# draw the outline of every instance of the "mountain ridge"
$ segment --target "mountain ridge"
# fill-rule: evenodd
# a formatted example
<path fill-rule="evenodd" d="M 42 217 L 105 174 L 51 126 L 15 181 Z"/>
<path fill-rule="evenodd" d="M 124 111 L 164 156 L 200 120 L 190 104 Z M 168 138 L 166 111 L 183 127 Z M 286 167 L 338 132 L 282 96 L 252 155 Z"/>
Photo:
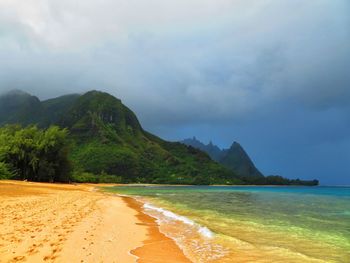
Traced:
<path fill-rule="evenodd" d="M 1 124 L 18 123 L 23 125 L 34 124 L 44 128 L 54 124 L 69 130 L 72 143 L 72 150 L 70 156 L 76 174 L 89 174 L 88 176 L 104 174 L 111 175 L 124 183 L 161 183 L 184 184 L 240 184 L 244 183 L 235 173 L 215 162 L 205 153 L 192 147 L 186 146 L 180 143 L 166 141 L 144 130 L 134 113 L 118 99 L 107 93 L 95 90 L 87 92 L 82 95 L 75 95 L 63 96 L 41 102 L 35 97 L 38 104 L 38 110 L 35 115 L 31 114 L 26 114 L 17 119 L 17 111 L 21 111 L 26 104 L 30 106 L 32 102 L 31 95 L 27 94 L 20 94 L 27 103 L 16 102 L 16 110 L 5 106 L 1 107 L 8 117 L 12 115 L 9 122 L 4 116 L 0 115 Z M 4 94 L 0 99 L 0 105 L 6 97 Z"/>

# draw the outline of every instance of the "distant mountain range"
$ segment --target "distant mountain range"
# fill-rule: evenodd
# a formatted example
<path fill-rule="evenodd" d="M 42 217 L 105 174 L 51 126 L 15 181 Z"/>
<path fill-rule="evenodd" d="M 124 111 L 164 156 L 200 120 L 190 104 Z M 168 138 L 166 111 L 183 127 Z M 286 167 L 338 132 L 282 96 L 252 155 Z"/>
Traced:
<path fill-rule="evenodd" d="M 249 156 L 243 148 L 238 142 L 233 142 L 230 148 L 226 149 L 221 149 L 210 141 L 208 144 L 204 144 L 195 137 L 187 139 L 180 142 L 186 145 L 199 149 L 207 153 L 211 158 L 224 166 L 229 169 L 236 174 L 243 180 L 249 184 L 266 185 L 318 185 L 318 180 L 306 181 L 298 179 L 288 179 L 278 175 L 274 175 L 264 176 L 256 167 Z"/>
<path fill-rule="evenodd" d="M 230 149 L 222 151 L 213 150 L 206 153 L 198 147 L 188 146 L 178 142 L 168 142 L 144 130 L 135 114 L 118 99 L 108 93 L 97 91 L 91 91 L 84 94 L 71 94 L 47 100 L 41 101 L 35 96 L 19 90 L 15 90 L 0 96 L 0 125 L 11 124 L 29 125 L 34 124 L 42 128 L 55 124 L 70 131 L 71 147 L 70 159 L 73 165 L 75 174 L 83 175 L 80 181 L 88 181 L 101 175 L 112 175 L 116 182 L 131 183 L 201 184 L 272 184 L 315 184 L 315 182 L 291 181 L 287 179 L 267 181 L 255 167 L 244 151 L 238 144 L 234 144 Z"/>
<path fill-rule="evenodd" d="M 237 142 L 233 142 L 230 148 L 221 150 L 217 145 L 215 145 L 211 142 L 206 145 L 198 140 L 195 137 L 183 140 L 182 143 L 186 144 L 199 149 L 205 152 L 214 160 L 218 162 L 233 171 L 238 175 L 242 177 L 263 177 L 263 175 L 255 166 L 251 159 L 241 145 Z"/>

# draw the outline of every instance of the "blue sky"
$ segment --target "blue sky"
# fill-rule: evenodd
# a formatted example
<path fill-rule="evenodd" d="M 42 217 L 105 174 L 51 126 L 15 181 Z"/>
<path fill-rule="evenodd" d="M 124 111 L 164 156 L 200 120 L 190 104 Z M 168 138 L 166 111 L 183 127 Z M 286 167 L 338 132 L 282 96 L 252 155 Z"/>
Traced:
<path fill-rule="evenodd" d="M 0 5 L 0 92 L 15 88 L 24 90 L 44 98 L 96 89 L 107 91 L 118 97 L 136 112 L 145 128 L 169 140 L 178 140 L 195 135 L 205 142 L 212 140 L 222 147 L 228 147 L 235 139 L 243 145 L 261 170 L 266 174 L 280 174 L 288 177 L 319 178 L 323 184 L 350 184 L 350 2 L 346 0 L 181 0 L 174 1 L 160 0 L 141 1 L 111 0 L 76 0 L 1 0 Z"/>

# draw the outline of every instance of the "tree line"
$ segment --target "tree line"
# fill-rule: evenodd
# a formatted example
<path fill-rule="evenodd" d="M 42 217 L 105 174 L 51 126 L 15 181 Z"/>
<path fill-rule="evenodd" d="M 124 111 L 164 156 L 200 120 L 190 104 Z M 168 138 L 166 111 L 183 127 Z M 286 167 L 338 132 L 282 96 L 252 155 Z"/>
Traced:
<path fill-rule="evenodd" d="M 46 129 L 40 129 L 34 125 L 23 128 L 19 125 L 8 125 L 0 128 L 0 179 L 14 179 L 43 182 L 68 182 L 73 181 L 77 182 L 106 183 L 131 183 L 135 182 L 148 183 L 195 184 L 211 184 L 215 183 L 230 184 L 282 185 L 318 185 L 318 180 L 306 181 L 295 179 L 289 179 L 279 176 L 231 178 L 231 174 L 216 163 L 212 163 L 203 153 L 191 147 L 187 148 L 192 154 L 183 151 L 180 144 L 169 143 L 165 145 L 168 152 L 172 152 L 177 158 L 168 156 L 165 161 L 161 150 L 156 147 L 144 149 L 138 154 L 134 153 L 130 147 L 106 143 L 102 144 L 97 141 L 78 146 L 75 142 L 75 150 L 71 154 L 69 150 L 73 140 L 69 137 L 68 130 L 53 125 Z M 194 154 L 201 160 L 195 163 Z M 196 164 L 201 164 L 202 170 Z"/>

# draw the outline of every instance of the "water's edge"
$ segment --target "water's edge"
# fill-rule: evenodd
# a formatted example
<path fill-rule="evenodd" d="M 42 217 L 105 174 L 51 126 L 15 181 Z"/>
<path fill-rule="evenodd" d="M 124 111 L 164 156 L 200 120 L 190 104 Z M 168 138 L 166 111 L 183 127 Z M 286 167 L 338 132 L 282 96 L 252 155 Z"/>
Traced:
<path fill-rule="evenodd" d="M 170 255 L 174 258 L 177 258 L 179 262 L 191 262 L 186 256 L 181 248 L 177 245 L 176 241 L 171 238 L 161 231 L 156 219 L 147 214 L 143 209 L 144 203 L 137 199 L 136 197 L 132 196 L 117 194 L 113 194 L 119 197 L 131 208 L 137 212 L 136 216 L 147 228 L 149 233 L 147 239 L 144 241 L 142 246 L 136 247 L 128 252 L 138 258 L 136 262 L 142 263 L 144 262 L 148 262 L 150 258 L 158 257 L 162 257 L 162 245 L 157 245 L 163 243 L 167 243 L 167 248 L 171 247 L 172 254 Z M 156 247 L 159 253 L 153 254 L 148 253 L 148 246 L 152 246 Z"/>

